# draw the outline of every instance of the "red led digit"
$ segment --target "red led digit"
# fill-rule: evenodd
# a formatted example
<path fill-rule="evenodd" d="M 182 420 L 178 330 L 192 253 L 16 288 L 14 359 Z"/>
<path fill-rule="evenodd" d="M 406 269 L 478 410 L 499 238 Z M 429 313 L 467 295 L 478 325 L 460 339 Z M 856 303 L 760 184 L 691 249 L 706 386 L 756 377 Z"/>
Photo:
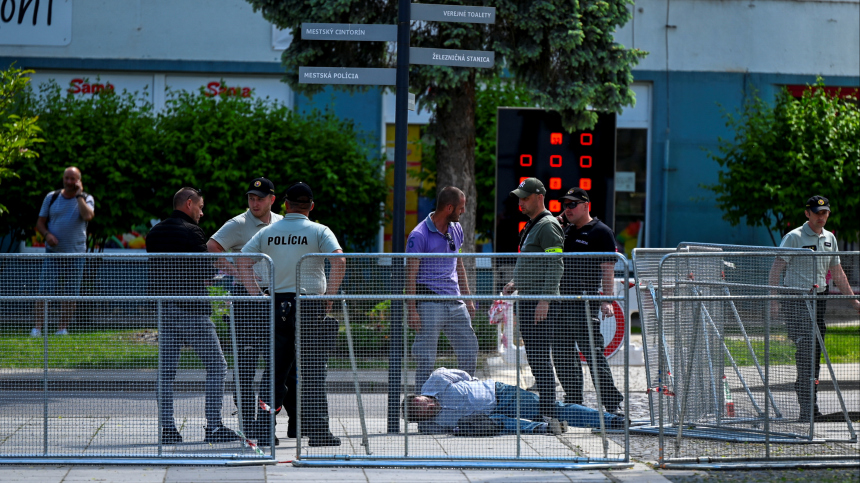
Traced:
<path fill-rule="evenodd" d="M 550 144 L 553 145 L 561 145 L 562 143 L 562 133 L 551 133 L 550 138 Z"/>
<path fill-rule="evenodd" d="M 529 178 L 527 177 L 521 177 L 519 181 L 520 185 L 521 184 L 527 179 Z"/>
<path fill-rule="evenodd" d="M 550 158 L 550 166 L 553 167 L 561 167 L 562 165 L 562 156 L 560 155 L 551 155 Z"/>
<path fill-rule="evenodd" d="M 582 146 L 591 145 L 593 141 L 593 137 L 591 133 L 582 133 L 580 136 L 580 141 Z"/>
<path fill-rule="evenodd" d="M 519 223 L 519 226 L 518 231 L 522 231 L 523 229 L 527 223 L 523 221 Z"/>
<path fill-rule="evenodd" d="M 592 187 L 592 180 L 589 178 L 581 178 L 580 180 L 579 187 L 584 190 L 590 190 Z"/>
<path fill-rule="evenodd" d="M 520 156 L 520 165 L 523 166 L 527 167 L 532 165 L 532 155 L 524 154 Z"/>
<path fill-rule="evenodd" d="M 560 177 L 551 177 L 549 181 L 549 185 L 551 190 L 558 190 L 562 189 L 562 182 Z"/>
<path fill-rule="evenodd" d="M 591 168 L 592 166 L 592 157 L 590 156 L 581 156 L 580 159 L 580 166 L 583 168 Z"/>
<path fill-rule="evenodd" d="M 562 211 L 561 203 L 557 200 L 551 200 L 549 204 L 549 211 L 554 212 L 558 212 Z"/>

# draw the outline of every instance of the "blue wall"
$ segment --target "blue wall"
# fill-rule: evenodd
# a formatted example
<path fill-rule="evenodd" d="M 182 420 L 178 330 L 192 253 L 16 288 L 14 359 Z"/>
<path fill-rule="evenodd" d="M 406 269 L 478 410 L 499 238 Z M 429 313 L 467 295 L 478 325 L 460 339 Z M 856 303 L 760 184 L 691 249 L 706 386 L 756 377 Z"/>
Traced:
<path fill-rule="evenodd" d="M 294 111 L 301 113 L 306 113 L 316 109 L 322 111 L 331 110 L 340 118 L 354 121 L 356 130 L 364 133 L 366 139 L 374 148 L 370 155 L 376 155 L 380 153 L 382 120 L 383 115 L 382 92 L 380 88 L 373 88 L 364 93 L 351 93 L 337 90 L 328 85 L 324 91 L 311 97 L 295 94 L 294 101 Z"/>
<path fill-rule="evenodd" d="M 672 247 L 683 241 L 772 246 L 773 242 L 766 229 L 744 225 L 734 227 L 722 219 L 723 213 L 717 208 L 714 194 L 699 185 L 716 183 L 719 164 L 707 156 L 709 152 L 718 154 L 718 138 L 733 139 L 734 133 L 725 126 L 724 112 L 735 113 L 742 105 L 747 96 L 757 90 L 760 97 L 771 101 L 781 84 L 813 84 L 816 80 L 815 76 L 713 72 L 680 72 L 634 71 L 635 81 L 652 83 L 652 108 L 651 183 L 648 194 L 651 198 L 651 210 L 646 221 L 651 225 L 648 247 Z M 860 77 L 832 77 L 824 79 L 827 85 L 860 86 Z M 667 140 L 669 140 L 668 177 L 664 168 Z M 663 191 L 668 183 L 668 197 Z M 664 212 L 664 198 L 668 199 Z"/>

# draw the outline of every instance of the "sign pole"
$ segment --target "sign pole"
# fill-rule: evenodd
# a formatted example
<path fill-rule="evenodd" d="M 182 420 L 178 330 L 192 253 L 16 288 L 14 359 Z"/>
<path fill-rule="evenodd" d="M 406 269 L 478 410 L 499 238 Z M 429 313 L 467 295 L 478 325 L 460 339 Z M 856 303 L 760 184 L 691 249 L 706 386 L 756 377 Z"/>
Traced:
<path fill-rule="evenodd" d="M 405 223 L 407 142 L 410 30 L 411 0 L 399 0 L 398 13 L 397 36 L 396 100 L 395 109 L 395 159 L 393 203 L 394 207 L 392 241 L 392 251 L 395 256 L 405 251 Z M 404 314 L 402 301 L 391 301 L 389 381 L 387 432 L 392 433 L 399 433 L 400 428 L 399 415 L 401 378 L 403 358 L 403 343 L 404 331 L 402 322 Z M 403 293 L 404 283 L 404 271 L 403 259 L 393 258 L 392 269 L 392 293 L 397 294 Z"/>

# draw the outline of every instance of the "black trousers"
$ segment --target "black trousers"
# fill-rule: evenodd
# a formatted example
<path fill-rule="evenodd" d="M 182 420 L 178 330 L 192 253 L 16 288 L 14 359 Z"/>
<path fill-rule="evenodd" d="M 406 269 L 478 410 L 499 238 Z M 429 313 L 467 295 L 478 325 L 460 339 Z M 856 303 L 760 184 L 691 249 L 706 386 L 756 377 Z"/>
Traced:
<path fill-rule="evenodd" d="M 535 311 L 538 301 L 517 301 L 518 328 L 524 342 L 529 366 L 535 378 L 535 387 L 539 394 L 539 411 L 541 416 L 552 418 L 555 417 L 556 386 L 551 355 L 556 333 L 554 315 L 558 312 L 551 301 L 547 317 L 544 321 L 535 324 Z"/>
<path fill-rule="evenodd" d="M 586 316 L 585 301 L 560 302 L 553 306 L 558 312 L 553 316 L 557 328 L 553 343 L 552 355 L 557 374 L 565 393 L 565 403 L 583 405 L 583 374 L 579 352 L 584 356 L 589 367 L 593 384 L 600 387 L 601 402 L 607 410 L 614 410 L 625 399 L 615 386 L 611 371 L 603 351 L 604 342 L 600 329 L 599 312 L 601 303 L 597 301 L 589 301 L 590 318 Z M 593 352 L 590 342 L 588 324 L 591 324 L 595 347 Z"/>
<path fill-rule="evenodd" d="M 329 433 L 329 416 L 326 390 L 327 362 L 333 340 L 325 316 L 324 302 L 318 301 L 304 301 L 301 308 L 300 359 L 296 358 L 296 302 L 294 293 L 277 293 L 275 297 L 276 306 L 275 327 L 275 391 L 274 408 L 283 406 L 289 415 L 292 426 L 296 414 L 297 372 L 301 376 L 302 434 L 311 437 Z M 301 360 L 301 367 L 297 367 L 297 360 Z"/>
<path fill-rule="evenodd" d="M 812 403 L 815 414 L 819 412 L 817 402 L 817 384 L 814 391 L 810 389 L 810 379 L 818 380 L 820 372 L 820 362 L 822 351 L 814 332 L 809 308 L 813 303 L 802 300 L 787 300 L 781 302 L 780 311 L 785 322 L 789 337 L 796 345 L 795 362 L 798 376 L 794 385 L 801 411 L 801 415 L 807 415 Z M 816 300 L 815 320 L 823 340 L 826 333 L 825 315 L 826 311 L 826 300 Z M 826 290 L 823 294 L 827 294 L 830 290 Z"/>
<path fill-rule="evenodd" d="M 238 356 L 238 367 L 242 407 L 243 425 L 247 431 L 254 419 L 258 404 L 253 385 L 259 363 L 263 361 L 265 368 L 264 375 L 259 387 L 259 398 L 271 404 L 269 373 L 272 366 L 268 356 L 270 339 L 268 322 L 269 318 L 269 307 L 262 302 L 242 301 L 235 302 L 234 307 Z M 237 284 L 233 289 L 234 294 L 238 296 L 248 296 L 247 292 L 241 284 Z M 236 393 L 234 395 L 234 402 L 238 401 Z M 261 421 L 263 415 L 261 411 Z"/>

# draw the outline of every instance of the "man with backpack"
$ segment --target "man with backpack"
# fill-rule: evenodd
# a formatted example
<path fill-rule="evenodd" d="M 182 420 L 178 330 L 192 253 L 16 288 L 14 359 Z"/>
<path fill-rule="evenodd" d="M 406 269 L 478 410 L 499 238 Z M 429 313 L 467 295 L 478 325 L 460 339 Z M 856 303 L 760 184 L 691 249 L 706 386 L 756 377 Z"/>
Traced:
<path fill-rule="evenodd" d="M 46 253 L 86 253 L 87 223 L 94 218 L 94 198 L 83 191 L 80 170 L 76 167 L 67 167 L 63 175 L 63 189 L 49 192 L 43 201 L 35 228 L 46 240 Z M 58 295 L 74 297 L 79 295 L 85 259 L 79 257 L 57 258 L 46 258 L 42 266 L 39 285 L 39 295 Z M 61 303 L 60 321 L 56 335 L 68 335 L 67 328 L 77 306 L 72 299 Z M 42 335 L 42 327 L 45 317 L 44 302 L 36 302 L 35 326 L 31 331 L 31 336 L 38 337 Z"/>

